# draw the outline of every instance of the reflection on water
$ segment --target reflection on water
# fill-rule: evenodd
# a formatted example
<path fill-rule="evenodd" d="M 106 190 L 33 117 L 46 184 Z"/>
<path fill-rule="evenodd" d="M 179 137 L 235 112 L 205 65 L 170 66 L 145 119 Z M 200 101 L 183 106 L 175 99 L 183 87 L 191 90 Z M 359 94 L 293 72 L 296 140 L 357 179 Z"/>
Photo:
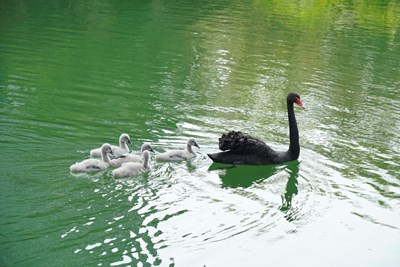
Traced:
<path fill-rule="evenodd" d="M 256 183 L 260 183 L 264 180 L 283 171 L 289 173 L 288 179 L 285 192 L 282 196 L 282 205 L 281 210 L 286 211 L 291 208 L 292 201 L 292 197 L 298 193 L 297 183 L 297 179 L 299 172 L 299 162 L 295 161 L 282 165 L 260 166 L 243 166 L 229 165 L 229 166 L 222 164 L 214 163 L 210 166 L 209 171 L 222 170 L 218 174 L 222 182 L 222 187 L 235 188 L 239 187 L 244 188 L 248 187 Z"/>
<path fill-rule="evenodd" d="M 297 186 L 298 182 L 297 180 L 299 171 L 299 166 L 298 162 L 293 164 L 288 164 L 287 169 L 290 175 L 288 179 L 288 181 L 286 185 L 286 189 L 285 193 L 282 197 L 283 204 L 281 208 L 282 211 L 286 211 L 290 209 L 292 204 L 292 200 L 293 196 L 298 194 L 298 190 Z"/>
<path fill-rule="evenodd" d="M 262 182 L 263 179 L 267 179 L 278 171 L 278 167 L 273 165 L 271 166 L 247 166 L 227 165 L 214 163 L 210 166 L 209 171 L 218 170 L 222 170 L 218 174 L 222 182 L 222 186 L 230 188 L 244 187 L 245 188 L 250 186 L 256 182 Z"/>
<path fill-rule="evenodd" d="M 293 196 L 298 194 L 298 183 L 297 179 L 299 174 L 299 170 L 300 162 L 296 161 L 284 164 L 267 166 L 247 166 L 227 165 L 214 163 L 210 166 L 209 171 L 222 170 L 218 174 L 222 182 L 222 187 L 233 188 L 246 188 L 256 183 L 262 183 L 262 181 L 280 173 L 281 172 L 285 172 L 289 174 L 284 193 L 281 197 L 282 199 L 282 205 L 279 210 L 286 212 L 291 209 Z"/>

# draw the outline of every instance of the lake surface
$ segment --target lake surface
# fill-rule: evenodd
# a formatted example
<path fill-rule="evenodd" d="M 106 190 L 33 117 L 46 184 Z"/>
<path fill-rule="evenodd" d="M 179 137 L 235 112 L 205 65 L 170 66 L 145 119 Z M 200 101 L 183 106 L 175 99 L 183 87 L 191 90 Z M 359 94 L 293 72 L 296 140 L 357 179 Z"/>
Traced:
<path fill-rule="evenodd" d="M 0 131 L 1 159 L 0 266 L 369 266 L 398 266 L 400 258 L 400 1 L 269 1 L 265 0 L 203 1 L 22 1 L 2 0 L 0 5 Z M 102 173 L 76 176 L 69 172 L 69 165 L 88 157 L 89 150 L 107 142 L 117 145 L 119 134 L 128 132 L 132 139 L 131 149 L 137 152 L 144 141 L 151 142 L 157 152 L 184 147 L 188 137 L 194 137 L 200 146 L 195 159 L 188 162 L 163 163 L 151 161 L 151 172 L 140 176 L 116 181 L 109 170 Z M 280 165 L 264 166 L 231 166 L 212 163 L 206 154 L 218 151 L 218 137 L 229 130 L 239 130 L 258 137 L 277 149 L 286 149 L 289 142 L 285 97 L 290 91 L 300 94 L 306 110 L 295 109 L 300 134 L 301 152 L 299 160 Z"/>

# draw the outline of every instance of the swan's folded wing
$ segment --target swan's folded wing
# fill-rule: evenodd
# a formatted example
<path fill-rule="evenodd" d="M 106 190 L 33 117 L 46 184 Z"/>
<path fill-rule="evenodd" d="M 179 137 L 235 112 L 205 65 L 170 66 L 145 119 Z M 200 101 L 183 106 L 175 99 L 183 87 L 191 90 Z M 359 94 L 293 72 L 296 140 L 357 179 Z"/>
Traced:
<path fill-rule="evenodd" d="M 101 170 L 102 168 L 100 166 L 96 165 L 89 165 L 85 168 L 87 168 L 87 170 Z"/>
<path fill-rule="evenodd" d="M 232 131 L 227 134 L 223 134 L 219 140 L 219 148 L 223 151 L 229 150 L 234 151 L 244 151 L 249 152 L 254 151 L 258 151 L 266 149 L 270 149 L 264 142 L 260 140 L 249 135 L 244 134 L 240 132 L 239 132 Z"/>

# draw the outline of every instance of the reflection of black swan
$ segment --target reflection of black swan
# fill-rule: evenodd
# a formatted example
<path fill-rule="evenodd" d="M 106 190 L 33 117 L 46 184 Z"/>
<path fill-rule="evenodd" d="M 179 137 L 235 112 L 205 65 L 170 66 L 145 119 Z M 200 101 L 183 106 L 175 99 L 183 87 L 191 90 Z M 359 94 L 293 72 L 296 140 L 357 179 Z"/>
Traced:
<path fill-rule="evenodd" d="M 299 136 L 296 119 L 295 117 L 293 103 L 295 103 L 303 108 L 303 106 L 299 95 L 295 93 L 290 93 L 287 97 L 287 105 L 289 125 L 290 143 L 289 149 L 286 151 L 276 151 L 271 148 L 262 141 L 248 135 L 243 134 L 239 132 L 232 131 L 227 134 L 223 134 L 221 138 L 219 138 L 219 147 L 223 152 L 216 153 L 207 155 L 216 163 L 239 164 L 251 165 L 274 164 L 295 160 L 298 158 L 300 151 Z"/>
<path fill-rule="evenodd" d="M 218 170 L 218 175 L 222 183 L 222 188 L 237 188 L 239 187 L 246 188 L 254 184 L 261 184 L 265 180 L 276 174 L 283 169 L 278 167 L 278 165 L 265 165 L 263 166 L 257 165 L 249 166 L 251 165 L 229 166 L 227 165 L 223 166 L 216 164 L 212 164 L 208 170 Z"/>

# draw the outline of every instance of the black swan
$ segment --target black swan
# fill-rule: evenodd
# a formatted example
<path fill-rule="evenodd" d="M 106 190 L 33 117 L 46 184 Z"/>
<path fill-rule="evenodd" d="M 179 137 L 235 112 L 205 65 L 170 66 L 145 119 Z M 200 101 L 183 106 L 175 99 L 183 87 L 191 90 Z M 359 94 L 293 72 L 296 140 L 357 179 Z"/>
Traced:
<path fill-rule="evenodd" d="M 295 103 L 303 108 L 302 102 L 299 95 L 295 93 L 290 93 L 287 97 L 287 105 L 289 125 L 290 143 L 288 151 L 275 151 L 262 141 L 259 140 L 251 136 L 239 132 L 231 131 L 227 134 L 223 134 L 221 138 L 219 138 L 219 147 L 223 152 L 216 153 L 207 155 L 215 162 L 220 163 L 232 164 L 255 165 L 277 164 L 298 159 L 300 153 L 299 136 L 297 124 L 294 112 L 293 104 Z"/>

